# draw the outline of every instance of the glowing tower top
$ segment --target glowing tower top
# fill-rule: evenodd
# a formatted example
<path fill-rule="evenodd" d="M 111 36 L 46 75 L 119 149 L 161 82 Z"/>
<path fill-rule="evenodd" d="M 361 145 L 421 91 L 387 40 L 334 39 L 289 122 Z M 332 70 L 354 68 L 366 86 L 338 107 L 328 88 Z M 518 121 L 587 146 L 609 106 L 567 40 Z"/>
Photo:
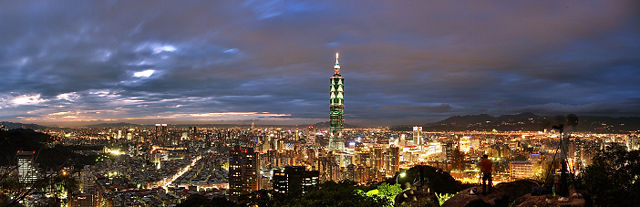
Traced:
<path fill-rule="evenodd" d="M 334 74 L 340 74 L 339 56 L 339 53 L 336 53 L 335 56 L 336 57 L 335 60 L 334 70 Z"/>

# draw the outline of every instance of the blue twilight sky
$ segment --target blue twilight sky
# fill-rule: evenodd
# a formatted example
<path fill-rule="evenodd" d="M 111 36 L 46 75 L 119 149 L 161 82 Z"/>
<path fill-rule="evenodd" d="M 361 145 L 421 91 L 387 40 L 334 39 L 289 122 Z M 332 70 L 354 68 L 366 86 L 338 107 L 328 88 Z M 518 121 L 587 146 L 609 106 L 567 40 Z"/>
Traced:
<path fill-rule="evenodd" d="M 168 122 L 173 123 L 197 122 L 210 123 L 251 122 L 266 123 L 307 124 L 328 119 L 329 85 L 335 51 L 341 53 L 341 64 L 345 78 L 345 112 L 348 123 L 367 125 L 405 124 L 439 120 L 449 116 L 485 113 L 494 115 L 530 112 L 542 114 L 575 113 L 582 115 L 640 116 L 640 2 L 635 0 L 467 1 L 265 1 L 0 1 L 0 120 L 41 123 L 64 126 L 106 121 L 122 121 L 138 123 Z"/>

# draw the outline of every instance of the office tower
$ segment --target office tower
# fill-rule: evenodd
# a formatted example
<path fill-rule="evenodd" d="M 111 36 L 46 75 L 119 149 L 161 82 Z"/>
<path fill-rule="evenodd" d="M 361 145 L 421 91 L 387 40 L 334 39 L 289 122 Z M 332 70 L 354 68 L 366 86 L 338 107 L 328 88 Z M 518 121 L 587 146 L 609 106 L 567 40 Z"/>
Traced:
<path fill-rule="evenodd" d="M 413 129 L 413 135 L 414 145 L 419 146 L 422 144 L 422 127 L 418 126 L 414 126 Z"/>
<path fill-rule="evenodd" d="M 334 68 L 334 75 L 330 79 L 330 135 L 329 142 L 328 151 L 337 151 L 341 152 L 345 151 L 344 146 L 344 138 L 342 133 L 344 126 L 343 121 L 344 123 L 344 78 L 340 74 L 339 58 L 339 54 L 336 52 L 336 60 Z"/>
<path fill-rule="evenodd" d="M 35 151 L 25 151 L 19 150 L 16 155 L 18 164 L 18 181 L 21 183 L 32 183 L 36 181 L 37 179 L 37 169 L 36 171 L 34 164 L 35 166 L 34 159 Z"/>
<path fill-rule="evenodd" d="M 302 195 L 308 192 L 312 187 L 318 185 L 319 171 L 307 171 L 304 166 L 288 166 L 283 169 L 285 170 L 274 171 L 273 180 L 273 189 L 277 192 L 290 194 L 288 195 L 298 196 Z"/>
<path fill-rule="evenodd" d="M 245 148 L 238 146 L 234 146 L 230 153 L 229 162 L 229 188 L 231 199 L 236 200 L 240 195 L 249 193 L 259 189 L 258 155 L 253 148 Z"/>

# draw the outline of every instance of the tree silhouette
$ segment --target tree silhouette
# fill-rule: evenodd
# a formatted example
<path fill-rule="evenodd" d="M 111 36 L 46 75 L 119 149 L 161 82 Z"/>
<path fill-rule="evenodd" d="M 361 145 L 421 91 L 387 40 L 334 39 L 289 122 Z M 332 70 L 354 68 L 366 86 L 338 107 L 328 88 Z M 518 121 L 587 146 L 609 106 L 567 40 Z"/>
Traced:
<path fill-rule="evenodd" d="M 591 193 L 596 205 L 601 206 L 637 206 L 640 202 L 640 150 L 630 151 L 626 151 L 623 147 L 617 146 L 611 146 L 608 150 L 599 152 L 593 159 L 593 163 L 587 167 L 582 177 L 583 183 L 586 189 Z"/>

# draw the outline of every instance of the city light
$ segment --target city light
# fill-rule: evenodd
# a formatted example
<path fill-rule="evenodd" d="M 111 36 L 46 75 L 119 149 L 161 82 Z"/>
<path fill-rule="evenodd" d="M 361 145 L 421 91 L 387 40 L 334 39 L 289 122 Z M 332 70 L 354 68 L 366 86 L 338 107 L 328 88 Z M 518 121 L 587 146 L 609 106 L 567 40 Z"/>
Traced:
<path fill-rule="evenodd" d="M 125 154 L 124 152 L 119 149 L 113 149 L 105 148 L 105 151 L 110 154 L 116 156 L 122 155 Z"/>

